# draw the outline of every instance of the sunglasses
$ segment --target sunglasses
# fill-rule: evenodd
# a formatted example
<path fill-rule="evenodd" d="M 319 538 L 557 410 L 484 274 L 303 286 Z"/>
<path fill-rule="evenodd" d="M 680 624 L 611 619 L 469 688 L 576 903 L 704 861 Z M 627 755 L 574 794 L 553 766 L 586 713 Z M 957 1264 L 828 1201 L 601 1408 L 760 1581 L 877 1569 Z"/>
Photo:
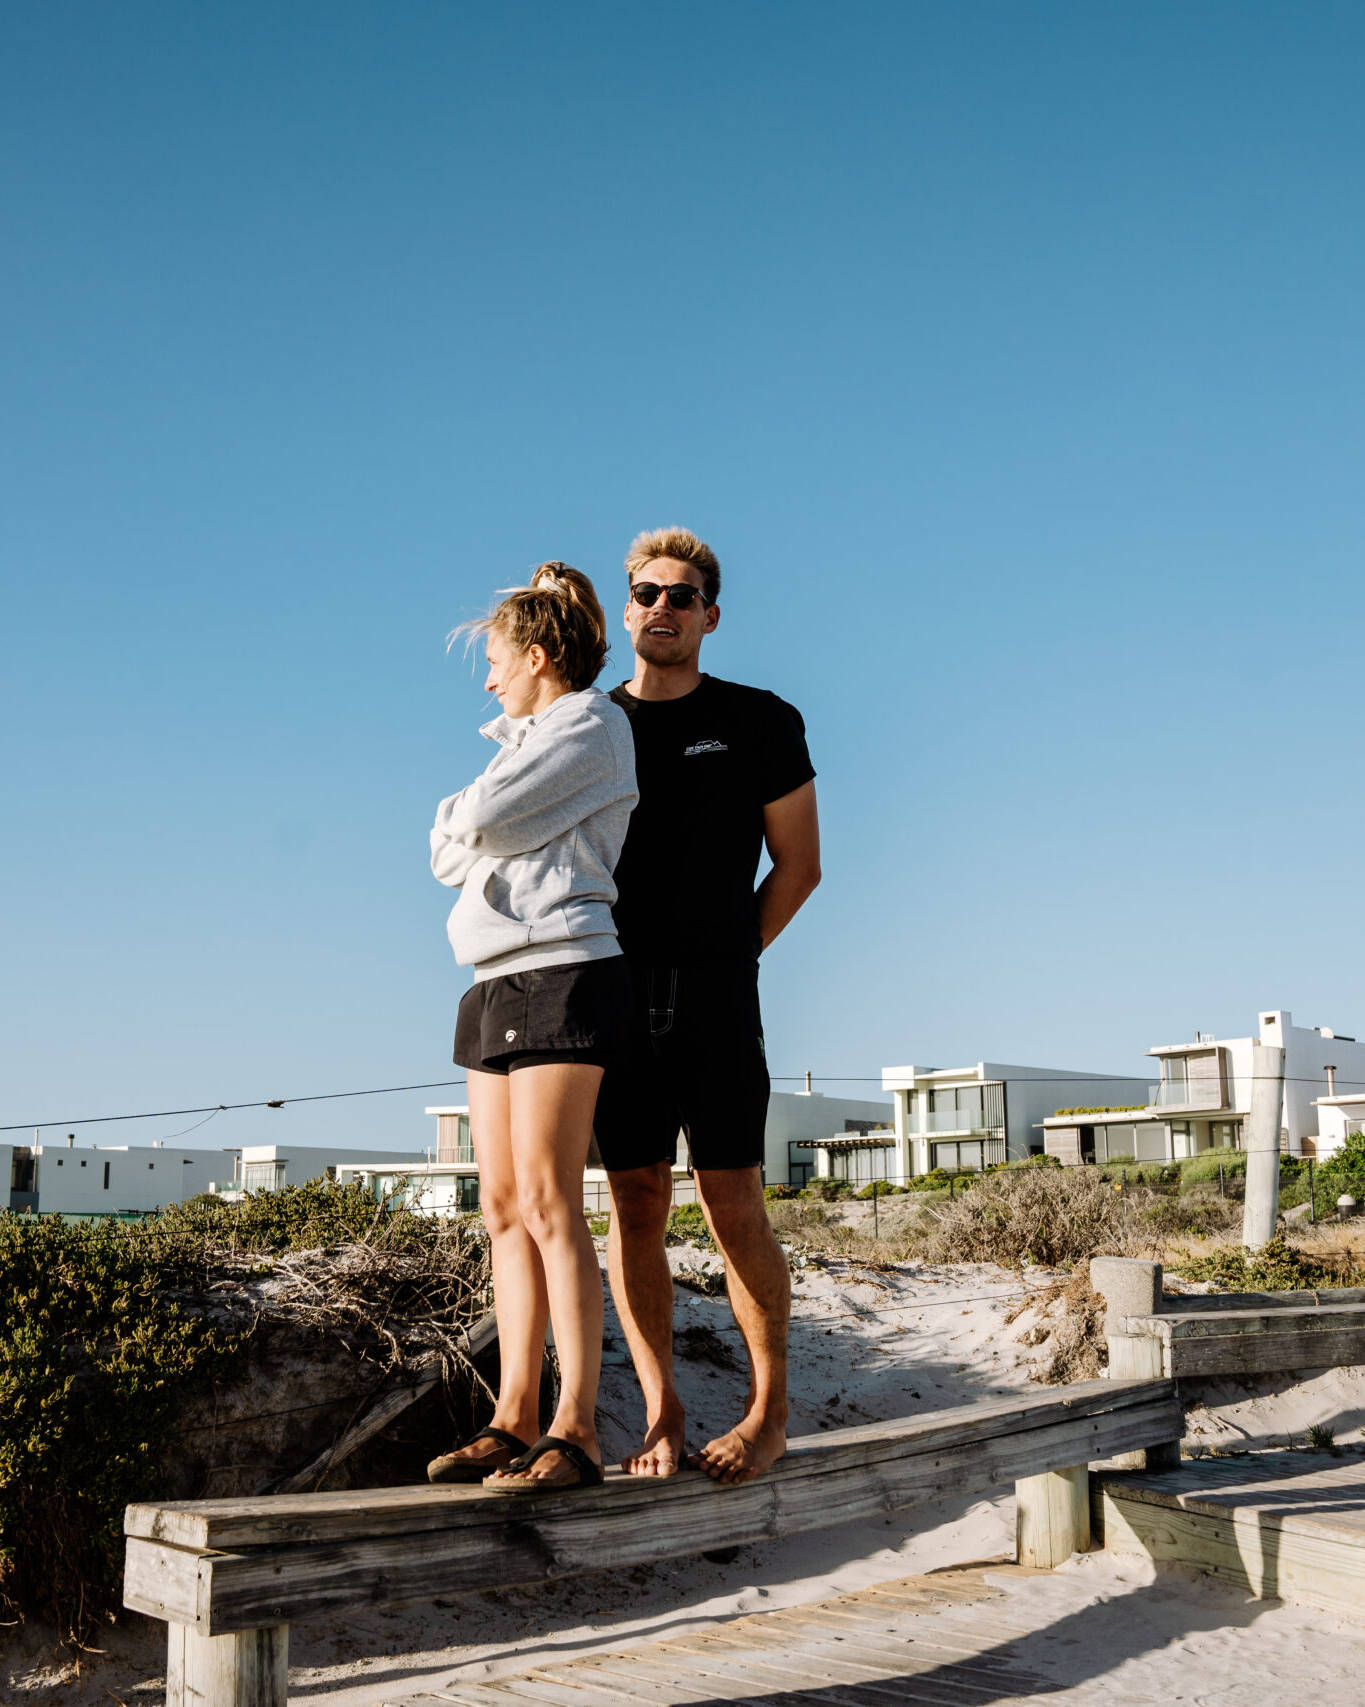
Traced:
<path fill-rule="evenodd" d="M 705 607 L 710 603 L 701 590 L 689 584 L 677 583 L 664 586 L 646 581 L 632 583 L 629 596 L 642 607 L 649 608 L 655 604 L 661 594 L 665 595 L 671 608 L 678 610 L 689 609 L 696 599 L 700 599 Z"/>

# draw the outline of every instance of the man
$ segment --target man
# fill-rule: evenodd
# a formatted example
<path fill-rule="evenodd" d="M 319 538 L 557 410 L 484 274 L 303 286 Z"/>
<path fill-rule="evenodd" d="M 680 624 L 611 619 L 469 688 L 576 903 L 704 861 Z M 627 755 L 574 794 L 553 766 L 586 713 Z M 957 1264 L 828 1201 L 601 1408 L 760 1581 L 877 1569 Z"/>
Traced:
<path fill-rule="evenodd" d="M 792 918 L 821 878 L 814 777 L 799 713 L 774 694 L 705 676 L 698 667 L 701 641 L 719 625 L 720 565 L 709 547 L 685 529 L 668 528 L 638 536 L 625 559 L 631 589 L 624 620 L 636 655 L 634 676 L 610 695 L 632 720 L 640 796 L 616 873 L 616 924 L 635 984 L 635 1013 L 630 1051 L 604 1078 L 594 1124 L 613 1199 L 607 1257 L 612 1290 L 646 1400 L 647 1438 L 623 1467 L 640 1475 L 672 1475 L 684 1461 L 684 1413 L 672 1371 L 672 1283 L 664 1246 L 678 1130 L 687 1135 L 700 1203 L 726 1263 L 728 1294 L 750 1358 L 750 1386 L 744 1415 L 690 1459 L 719 1481 L 738 1484 L 764 1472 L 786 1449 L 789 1269 L 766 1216 L 761 1170 L 769 1086 L 757 989 L 758 957 Z M 773 867 L 755 891 L 758 862 L 765 845 Z"/>

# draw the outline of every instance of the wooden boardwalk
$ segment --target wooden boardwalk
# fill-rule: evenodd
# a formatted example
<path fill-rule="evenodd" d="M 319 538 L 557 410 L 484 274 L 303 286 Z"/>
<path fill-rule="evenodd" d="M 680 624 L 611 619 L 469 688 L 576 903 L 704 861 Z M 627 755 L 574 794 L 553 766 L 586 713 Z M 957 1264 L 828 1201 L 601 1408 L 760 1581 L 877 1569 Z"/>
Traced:
<path fill-rule="evenodd" d="M 1280 1598 L 1365 1622 L 1365 1459 L 1354 1453 L 1341 1457 L 1285 1451 L 1184 1461 L 1178 1471 L 1097 1475 L 1092 1489 L 1095 1537 L 1110 1551 L 1144 1553 L 1160 1561 L 1189 1564 L 1265 1598 Z"/>
<path fill-rule="evenodd" d="M 1011 1619 L 1006 1591 L 991 1579 L 1047 1577 L 1048 1573 L 1002 1563 L 904 1579 L 817 1604 L 749 1615 L 691 1635 L 552 1664 L 494 1682 L 461 1683 L 391 1699 L 385 1707 L 596 1707 L 597 1703 L 639 1707 L 697 1707 L 729 1701 L 763 1702 L 770 1707 L 890 1707 L 894 1702 L 923 1707 L 1022 1707 L 1044 1694 L 1071 1707 L 1116 1707 L 1102 1680 L 1083 1690 L 1061 1690 L 1025 1666 L 1012 1652 L 1011 1641 L 1031 1635 L 1029 1625 Z"/>

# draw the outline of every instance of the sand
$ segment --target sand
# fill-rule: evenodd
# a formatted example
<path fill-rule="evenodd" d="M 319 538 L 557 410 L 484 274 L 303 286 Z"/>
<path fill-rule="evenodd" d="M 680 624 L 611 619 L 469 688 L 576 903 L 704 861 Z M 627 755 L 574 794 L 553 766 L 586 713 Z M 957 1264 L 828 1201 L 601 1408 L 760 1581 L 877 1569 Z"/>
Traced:
<path fill-rule="evenodd" d="M 692 1558 L 566 1582 L 295 1625 L 291 1631 L 291 1695 L 316 1707 L 377 1707 L 453 1682 L 509 1676 L 540 1661 L 684 1633 L 742 1613 L 811 1602 L 899 1576 L 1010 1555 L 1013 1544 L 1012 1499 L 958 1500 L 743 1550 L 728 1564 Z M 1097 1654 L 1112 1676 L 1111 1703 L 1173 1699 L 1223 1707 L 1277 1700 L 1270 1681 L 1281 1676 L 1325 1707 L 1356 1707 L 1365 1655 L 1365 1628 L 1305 1609 L 1257 1602 L 1188 1571 L 1156 1571 L 1146 1561 L 1091 1553 L 1047 1578 L 1007 1582 L 1024 1623 L 1042 1633 L 1061 1622 L 1067 1633 L 1053 1644 L 1036 1637 L 1029 1664 L 1055 1663 L 1059 1689 L 1095 1677 Z M 792 1434 L 951 1406 L 1031 1387 L 1028 1371 L 1040 1353 L 1020 1343 L 1032 1317 L 1006 1322 L 1012 1308 L 1056 1277 L 1039 1269 L 1020 1277 L 988 1266 L 908 1264 L 877 1271 L 837 1260 L 800 1267 L 794 1276 Z M 80 1707 L 159 1702 L 165 1642 L 158 1627 L 115 1628 L 76 1673 L 29 1631 L 10 1642 L 5 1701 Z M 1224 1384 L 1190 1418 L 1191 1435 L 1211 1443 L 1280 1446 L 1314 1422 L 1336 1424 L 1338 1441 L 1363 1438 L 1365 1370 L 1324 1371 L 1277 1395 L 1259 1386 Z M 742 1351 L 724 1298 L 677 1287 L 676 1325 L 683 1337 L 678 1373 L 694 1444 L 736 1419 L 745 1386 Z M 604 1452 L 614 1462 L 639 1439 L 643 1415 L 619 1329 L 610 1313 L 598 1418 Z M 669 1252 L 674 1269 L 719 1279 L 719 1260 L 685 1245 Z"/>

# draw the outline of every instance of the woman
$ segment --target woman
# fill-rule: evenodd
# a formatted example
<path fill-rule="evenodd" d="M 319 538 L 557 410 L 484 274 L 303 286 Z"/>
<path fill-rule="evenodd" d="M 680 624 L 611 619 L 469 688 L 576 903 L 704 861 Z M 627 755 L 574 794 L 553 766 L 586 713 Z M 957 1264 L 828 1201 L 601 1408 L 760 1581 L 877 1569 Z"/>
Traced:
<path fill-rule="evenodd" d="M 595 1249 L 583 1215 L 581 1184 L 602 1068 L 625 1034 L 629 982 L 610 911 L 617 894 L 612 876 L 637 796 L 632 738 L 625 714 L 593 686 L 606 658 L 603 611 L 587 578 L 563 563 L 548 563 L 468 631 L 485 637 L 489 690 L 504 713 L 481 729 L 499 748 L 481 778 L 440 804 L 431 834 L 431 868 L 439 881 L 462 890 L 447 927 L 459 964 L 474 966 L 475 983 L 460 1003 L 453 1059 L 464 1068 L 484 1218 L 490 1239 L 502 1371 L 491 1426 L 428 1466 L 431 1481 L 481 1482 L 504 1493 L 593 1485 L 603 1480 L 594 1420 L 604 1303 Z M 548 1434 L 540 1436 L 537 1399 L 547 1318 L 553 1321 L 561 1378 L 559 1403 Z"/>

